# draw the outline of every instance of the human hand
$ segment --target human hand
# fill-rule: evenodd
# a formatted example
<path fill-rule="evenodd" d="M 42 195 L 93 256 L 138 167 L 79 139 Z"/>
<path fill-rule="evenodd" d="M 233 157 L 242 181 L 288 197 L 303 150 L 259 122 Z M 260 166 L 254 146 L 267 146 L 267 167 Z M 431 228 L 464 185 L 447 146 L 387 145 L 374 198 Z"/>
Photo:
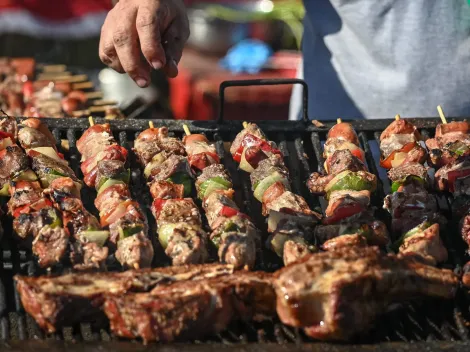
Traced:
<path fill-rule="evenodd" d="M 183 47 L 189 36 L 189 23 L 184 5 L 181 0 L 120 0 L 108 14 L 102 28 L 99 49 L 99 56 L 103 63 L 120 73 L 126 73 L 141 87 L 147 87 L 150 82 L 150 70 L 162 68 L 169 77 L 176 77 L 178 73 L 177 66 L 181 58 Z"/>

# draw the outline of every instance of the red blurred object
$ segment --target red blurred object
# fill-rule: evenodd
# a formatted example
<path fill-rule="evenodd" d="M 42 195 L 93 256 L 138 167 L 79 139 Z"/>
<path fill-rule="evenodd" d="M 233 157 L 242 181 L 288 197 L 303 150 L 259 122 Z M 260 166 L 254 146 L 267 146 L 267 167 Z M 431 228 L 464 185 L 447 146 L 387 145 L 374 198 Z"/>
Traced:
<path fill-rule="evenodd" d="M 255 75 L 243 74 L 235 75 L 220 68 L 218 64 L 219 58 L 205 56 L 187 48 L 179 65 L 179 74 L 177 78 L 170 80 L 170 103 L 175 119 L 206 120 L 212 120 L 217 118 L 219 102 L 218 94 L 220 83 L 227 80 L 261 79 L 280 78 L 295 78 L 297 68 L 301 58 L 300 53 L 284 52 L 279 52 L 274 55 L 264 71 Z M 292 86 L 287 85 L 274 86 L 231 87 L 226 90 L 225 97 L 226 110 L 224 118 L 228 120 L 288 120 L 289 106 Z"/>

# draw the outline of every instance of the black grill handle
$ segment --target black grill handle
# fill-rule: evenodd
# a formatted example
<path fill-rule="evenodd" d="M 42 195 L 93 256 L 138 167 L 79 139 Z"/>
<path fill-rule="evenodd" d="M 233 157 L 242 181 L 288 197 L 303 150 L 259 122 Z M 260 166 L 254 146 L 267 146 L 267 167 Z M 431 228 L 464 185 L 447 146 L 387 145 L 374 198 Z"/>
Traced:
<path fill-rule="evenodd" d="M 302 118 L 305 123 L 309 122 L 308 113 L 308 86 L 306 82 L 301 79 L 254 79 L 252 80 L 233 80 L 225 81 L 220 84 L 219 93 L 219 114 L 217 122 L 219 123 L 223 122 L 224 118 L 225 89 L 229 87 L 259 86 L 270 85 L 276 85 L 299 84 L 303 86 L 303 97 Z"/>

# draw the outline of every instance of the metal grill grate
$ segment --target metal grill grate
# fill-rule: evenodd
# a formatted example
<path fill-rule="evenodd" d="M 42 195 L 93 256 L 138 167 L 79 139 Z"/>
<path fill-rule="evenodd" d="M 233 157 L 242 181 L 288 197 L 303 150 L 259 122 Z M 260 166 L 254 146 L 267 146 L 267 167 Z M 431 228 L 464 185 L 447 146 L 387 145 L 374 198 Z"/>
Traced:
<path fill-rule="evenodd" d="M 29 251 L 21 247 L 11 236 L 11 220 L 5 216 L 2 221 L 6 234 L 2 241 L 2 257 L 0 295 L 0 339 L 13 341 L 37 339 L 75 341 L 111 341 L 115 339 L 106 328 L 98 328 L 94 324 L 84 323 L 77 326 L 62 329 L 59 333 L 48 335 L 43 334 L 32 319 L 25 314 L 13 285 L 12 278 L 15 274 L 30 275 L 46 274 L 35 263 Z M 462 291 L 454 301 L 448 302 L 429 300 L 412 305 L 402 304 L 377 321 L 373 331 L 357 338 L 356 343 L 375 343 L 391 341 L 403 342 L 420 341 L 468 341 L 470 336 L 468 326 L 470 321 L 469 302 Z M 313 170 L 323 170 L 322 144 L 332 123 L 328 123 L 323 129 L 304 122 L 287 122 L 259 122 L 260 126 L 270 139 L 277 142 L 283 153 L 292 178 L 293 191 L 303 195 L 312 208 L 324 207 L 324 202 L 308 192 L 304 182 Z M 214 122 L 186 122 L 194 133 L 203 133 L 215 143 L 222 160 L 233 179 L 236 201 L 244 212 L 252 215 L 257 226 L 267 235 L 265 220 L 261 215 L 261 206 L 252 196 L 249 175 L 237 170 L 237 166 L 227 151 L 230 142 L 242 128 L 241 123 L 225 121 L 218 124 Z M 302 343 L 312 341 L 299 330 L 287 327 L 276 321 L 266 321 L 259 323 L 236 322 L 226 331 L 201 342 L 208 343 L 238 344 L 247 342 Z M 131 150 L 136 134 L 148 127 L 147 121 L 139 120 L 111 121 L 112 129 L 118 141 L 130 151 L 131 182 L 131 191 L 147 212 L 151 233 L 155 233 L 154 221 L 150 211 L 151 197 L 134 154 Z M 376 216 L 389 224 L 388 214 L 381 210 L 383 200 L 390 186 L 373 153 L 379 134 L 392 120 L 354 121 L 371 172 L 381 175 L 378 191 L 371 201 L 377 208 Z M 80 157 L 74 144 L 88 125 L 86 120 L 66 120 L 44 119 L 58 140 L 67 139 L 69 146 L 68 151 L 58 146 L 70 162 L 72 169 L 81 177 L 79 163 Z M 437 194 L 442 212 L 450 218 L 448 230 L 444 232 L 444 241 L 450 253 L 450 261 L 444 266 L 459 270 L 465 261 L 465 245 L 458 235 L 455 219 L 451 219 L 449 199 Z M 263 250 L 256 265 L 258 269 L 272 271 L 280 267 L 281 261 L 269 251 Z M 154 121 L 155 126 L 165 125 L 176 137 L 183 137 L 182 122 L 170 120 Z M 438 119 L 420 119 L 413 121 L 422 131 L 424 136 L 431 136 Z M 96 195 L 94 191 L 84 187 L 82 197 L 87 208 L 96 214 L 93 202 Z M 169 264 L 157 240 L 153 242 L 156 249 L 154 265 L 159 266 Z M 66 272 L 69 268 L 54 268 L 55 272 Z M 103 119 L 96 119 L 96 123 L 104 123 Z"/>

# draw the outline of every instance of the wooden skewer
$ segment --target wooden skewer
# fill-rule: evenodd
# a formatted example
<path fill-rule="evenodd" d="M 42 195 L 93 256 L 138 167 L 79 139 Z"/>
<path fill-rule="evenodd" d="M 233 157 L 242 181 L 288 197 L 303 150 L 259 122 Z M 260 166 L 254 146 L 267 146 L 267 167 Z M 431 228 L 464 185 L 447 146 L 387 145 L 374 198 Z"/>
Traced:
<path fill-rule="evenodd" d="M 243 126 L 243 128 L 247 128 L 248 124 L 245 120 L 242 124 Z"/>
<path fill-rule="evenodd" d="M 342 123 L 342 119 L 341 118 L 337 118 L 337 124 L 341 124 Z"/>
<path fill-rule="evenodd" d="M 90 106 L 88 110 L 88 111 L 93 112 L 104 112 L 109 108 L 111 108 L 115 106 L 107 105 L 100 105 L 98 106 Z"/>
<path fill-rule="evenodd" d="M 70 72 L 66 71 L 62 72 L 53 72 L 43 73 L 38 75 L 37 80 L 51 80 L 55 81 L 66 80 L 71 77 L 72 77 L 72 74 Z"/>
<path fill-rule="evenodd" d="M 447 121 L 441 106 L 439 105 L 438 104 L 437 108 L 439 115 L 443 124 L 447 124 Z"/>
<path fill-rule="evenodd" d="M 63 72 L 67 69 L 66 65 L 46 65 L 42 66 L 42 71 L 45 73 L 54 73 Z"/>
<path fill-rule="evenodd" d="M 83 82 L 81 83 L 76 83 L 72 85 L 72 89 L 76 90 L 85 89 L 93 88 L 94 87 L 93 82 Z"/>
<path fill-rule="evenodd" d="M 185 133 L 187 136 L 191 135 L 191 133 L 188 126 L 185 124 L 183 124 L 183 129 Z"/>
<path fill-rule="evenodd" d="M 94 124 L 95 124 L 92 116 L 89 116 L 88 118 L 90 126 L 94 126 Z"/>
<path fill-rule="evenodd" d="M 117 105 L 117 102 L 112 100 L 96 100 L 92 102 L 93 107 L 94 106 L 109 105 Z"/>
<path fill-rule="evenodd" d="M 103 92 L 99 91 L 94 91 L 96 92 L 91 92 L 85 93 L 86 98 L 89 99 L 99 99 L 103 98 Z"/>
<path fill-rule="evenodd" d="M 153 129 L 154 127 L 154 123 L 151 121 L 149 121 L 149 127 Z"/>
<path fill-rule="evenodd" d="M 399 114 L 398 114 L 396 115 L 395 116 L 395 120 L 397 121 L 401 119 L 399 118 L 401 118 Z"/>

